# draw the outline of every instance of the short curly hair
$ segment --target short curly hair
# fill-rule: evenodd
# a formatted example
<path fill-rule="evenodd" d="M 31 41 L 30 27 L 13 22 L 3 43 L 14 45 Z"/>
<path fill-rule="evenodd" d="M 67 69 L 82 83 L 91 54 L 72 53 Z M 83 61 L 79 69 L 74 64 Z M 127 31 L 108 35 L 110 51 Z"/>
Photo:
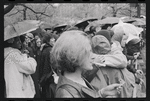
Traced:
<path fill-rule="evenodd" d="M 90 41 L 87 36 L 86 33 L 85 33 L 81 31 L 74 30 L 72 31 L 67 31 L 61 34 L 61 35 L 56 42 L 53 47 L 51 51 L 51 61 L 53 69 L 58 71 L 59 69 L 61 72 L 62 73 L 66 72 L 64 71 L 70 72 L 74 72 L 77 70 L 75 69 L 79 67 L 83 64 L 82 61 L 85 57 L 85 56 L 90 55 L 91 48 L 91 44 Z"/>

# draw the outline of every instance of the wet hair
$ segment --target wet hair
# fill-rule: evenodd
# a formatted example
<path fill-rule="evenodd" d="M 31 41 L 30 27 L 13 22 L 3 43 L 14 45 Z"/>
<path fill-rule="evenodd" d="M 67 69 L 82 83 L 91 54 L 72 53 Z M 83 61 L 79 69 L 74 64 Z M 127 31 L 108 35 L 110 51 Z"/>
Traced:
<path fill-rule="evenodd" d="M 67 31 L 63 33 L 62 34 L 58 39 L 54 45 L 51 52 L 51 59 L 52 67 L 55 69 L 57 69 L 61 71 L 61 73 L 64 73 L 65 71 L 70 72 L 75 72 L 78 67 L 82 66 L 82 61 L 85 57 L 86 56 L 91 53 L 89 53 L 91 49 L 91 47 L 90 40 L 88 39 L 86 34 L 85 33 L 81 31 L 74 30 L 72 31 Z"/>

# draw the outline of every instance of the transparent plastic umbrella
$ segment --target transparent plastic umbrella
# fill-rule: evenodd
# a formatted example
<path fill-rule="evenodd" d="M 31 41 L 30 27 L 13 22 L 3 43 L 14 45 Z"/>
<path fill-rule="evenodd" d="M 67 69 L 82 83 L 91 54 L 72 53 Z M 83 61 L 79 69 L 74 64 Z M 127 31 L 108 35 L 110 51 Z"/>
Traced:
<path fill-rule="evenodd" d="M 126 42 L 126 43 L 130 41 L 131 39 L 135 38 L 139 38 L 139 34 L 143 31 L 143 29 L 135 26 L 133 24 L 125 23 L 124 23 L 120 20 L 118 24 L 113 26 L 112 29 L 114 32 L 118 30 L 122 31 L 124 33 L 128 36 L 128 38 Z"/>
<path fill-rule="evenodd" d="M 40 24 L 44 23 L 43 22 L 35 20 L 25 20 L 25 21 L 14 23 L 16 24 L 9 25 L 5 27 L 4 32 L 4 41 L 8 40 L 9 39 L 13 38 L 17 36 L 20 36 L 24 34 L 28 33 L 37 29 L 38 27 L 39 29 Z"/>

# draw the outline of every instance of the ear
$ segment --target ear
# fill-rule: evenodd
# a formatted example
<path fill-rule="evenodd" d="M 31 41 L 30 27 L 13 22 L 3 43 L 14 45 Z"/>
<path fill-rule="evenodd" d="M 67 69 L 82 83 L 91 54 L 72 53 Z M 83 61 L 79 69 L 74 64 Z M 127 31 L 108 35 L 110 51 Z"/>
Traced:
<path fill-rule="evenodd" d="M 12 38 L 7 41 L 9 43 L 13 43 L 14 42 L 14 38 Z"/>

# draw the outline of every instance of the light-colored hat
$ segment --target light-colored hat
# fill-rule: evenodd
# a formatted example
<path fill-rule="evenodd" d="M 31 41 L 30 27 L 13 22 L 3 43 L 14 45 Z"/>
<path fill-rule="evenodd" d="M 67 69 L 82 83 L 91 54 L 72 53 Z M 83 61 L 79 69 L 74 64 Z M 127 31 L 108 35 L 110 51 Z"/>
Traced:
<path fill-rule="evenodd" d="M 110 52 L 111 49 L 110 44 L 108 40 L 105 36 L 101 35 L 97 35 L 93 37 L 92 38 L 92 46 L 95 52 L 99 54 L 108 54 L 106 53 Z"/>
<path fill-rule="evenodd" d="M 31 38 L 32 41 L 34 38 L 33 34 L 31 33 L 27 33 L 26 36 L 29 36 L 27 37 Z"/>

